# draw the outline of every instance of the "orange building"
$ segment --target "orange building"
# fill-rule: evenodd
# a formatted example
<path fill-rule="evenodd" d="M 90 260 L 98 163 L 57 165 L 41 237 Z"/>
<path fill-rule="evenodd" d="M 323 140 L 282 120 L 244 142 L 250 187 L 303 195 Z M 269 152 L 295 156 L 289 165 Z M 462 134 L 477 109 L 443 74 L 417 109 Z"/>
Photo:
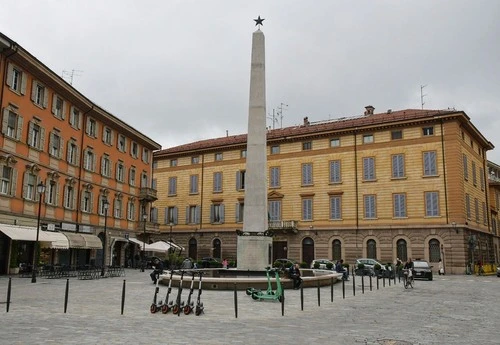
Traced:
<path fill-rule="evenodd" d="M 38 234 L 41 248 L 39 264 L 92 265 L 126 265 L 139 249 L 133 244 L 129 244 L 128 238 L 136 238 L 157 230 L 154 215 L 150 211 L 151 202 L 156 200 L 156 191 L 152 186 L 152 152 L 161 148 L 159 144 L 125 123 L 87 98 L 15 42 L 0 33 L 0 74 L 1 78 L 0 97 L 1 110 L 0 161 L 1 178 L 0 185 L 0 273 L 6 273 L 8 268 L 33 262 L 35 239 L 39 222 L 41 230 Z M 43 194 L 37 189 L 44 186 Z"/>

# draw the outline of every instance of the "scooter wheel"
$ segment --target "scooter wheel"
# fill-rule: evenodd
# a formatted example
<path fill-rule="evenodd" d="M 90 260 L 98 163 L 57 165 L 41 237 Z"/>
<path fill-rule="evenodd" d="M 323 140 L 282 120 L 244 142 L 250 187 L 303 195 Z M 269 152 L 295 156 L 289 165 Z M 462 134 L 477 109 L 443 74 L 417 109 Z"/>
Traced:
<path fill-rule="evenodd" d="M 260 299 L 259 298 L 258 294 L 254 292 L 253 294 L 252 292 L 252 299 L 256 300 Z"/>
<path fill-rule="evenodd" d="M 247 288 L 246 290 L 246 294 L 250 296 L 252 294 L 253 288 Z"/>
<path fill-rule="evenodd" d="M 174 305 L 174 307 L 172 309 L 173 314 L 178 314 L 180 311 L 180 309 L 178 305 Z"/>
<path fill-rule="evenodd" d="M 192 310 L 191 306 L 188 306 L 188 305 L 184 307 L 183 311 L 185 315 L 189 315 L 190 314 Z"/>
<path fill-rule="evenodd" d="M 163 314 L 167 314 L 169 311 L 169 306 L 167 305 L 162 305 L 161 310 Z"/>
<path fill-rule="evenodd" d="M 155 304 L 151 304 L 150 308 L 150 312 L 152 313 L 156 313 L 157 312 L 157 308 Z"/>
<path fill-rule="evenodd" d="M 201 308 L 197 307 L 196 307 L 195 311 L 195 315 L 198 316 L 201 314 L 202 310 Z"/>

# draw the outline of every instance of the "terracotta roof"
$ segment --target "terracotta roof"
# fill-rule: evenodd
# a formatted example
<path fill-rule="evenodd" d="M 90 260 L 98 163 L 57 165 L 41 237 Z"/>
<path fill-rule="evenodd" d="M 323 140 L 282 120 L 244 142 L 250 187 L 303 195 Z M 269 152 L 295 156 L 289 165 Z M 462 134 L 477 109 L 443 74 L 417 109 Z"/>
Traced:
<path fill-rule="evenodd" d="M 405 110 L 393 111 L 368 115 L 363 115 L 315 122 L 311 122 L 306 125 L 299 125 L 267 131 L 267 140 L 278 140 L 282 138 L 290 139 L 294 137 L 300 137 L 314 134 L 318 135 L 327 132 L 346 130 L 365 127 L 376 126 L 398 122 L 421 120 L 427 118 L 431 118 L 437 115 L 462 114 L 466 116 L 462 111 L 452 110 L 433 110 L 407 109 Z M 213 150 L 220 147 L 246 145 L 247 138 L 247 134 L 237 135 L 203 140 L 178 146 L 155 152 L 155 156 L 160 156 L 164 154 L 171 154 L 204 150 Z"/>

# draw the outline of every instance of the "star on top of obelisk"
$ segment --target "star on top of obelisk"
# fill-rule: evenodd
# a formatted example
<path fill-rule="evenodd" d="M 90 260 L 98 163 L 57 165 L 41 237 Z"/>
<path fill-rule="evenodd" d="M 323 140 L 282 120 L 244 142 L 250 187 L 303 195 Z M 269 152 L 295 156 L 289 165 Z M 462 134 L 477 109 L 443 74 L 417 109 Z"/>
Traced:
<path fill-rule="evenodd" d="M 255 19 L 253 20 L 257 23 L 255 24 L 256 26 L 259 25 L 259 29 L 262 24 L 263 26 L 263 21 L 265 20 L 264 18 L 260 18 L 260 14 L 257 19 Z"/>

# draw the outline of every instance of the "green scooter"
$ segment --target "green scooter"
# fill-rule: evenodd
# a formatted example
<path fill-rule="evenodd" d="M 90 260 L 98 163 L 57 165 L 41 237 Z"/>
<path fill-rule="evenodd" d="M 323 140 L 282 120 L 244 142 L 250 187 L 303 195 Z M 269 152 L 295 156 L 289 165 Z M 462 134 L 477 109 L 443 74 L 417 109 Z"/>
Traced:
<path fill-rule="evenodd" d="M 267 282 L 268 283 L 267 287 L 266 294 L 271 294 L 273 290 L 272 287 L 270 277 L 270 273 L 271 269 L 270 267 L 266 267 L 265 270 L 266 270 Z M 246 294 L 250 296 L 251 294 L 252 296 L 253 292 L 261 291 L 261 289 L 253 288 L 254 287 L 250 287 L 246 289 Z"/>
<path fill-rule="evenodd" d="M 268 289 L 265 291 L 257 290 L 253 290 L 251 293 L 252 299 L 257 300 L 276 300 L 282 303 L 283 299 L 283 291 L 279 275 L 279 270 L 275 268 L 271 268 L 267 267 L 266 272 L 268 276 Z M 276 281 L 276 290 L 272 290 L 270 279 L 270 273 L 274 272 Z"/>

